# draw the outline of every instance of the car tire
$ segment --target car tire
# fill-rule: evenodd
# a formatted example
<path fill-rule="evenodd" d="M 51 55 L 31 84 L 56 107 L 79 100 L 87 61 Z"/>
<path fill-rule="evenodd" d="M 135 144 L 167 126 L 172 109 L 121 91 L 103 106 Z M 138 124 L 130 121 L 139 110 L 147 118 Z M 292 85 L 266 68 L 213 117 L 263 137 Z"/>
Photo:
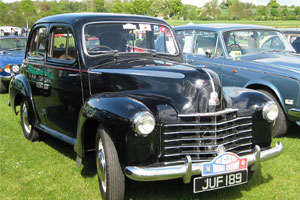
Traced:
<path fill-rule="evenodd" d="M 0 78 L 0 93 L 6 93 L 7 91 L 7 87 Z"/>
<path fill-rule="evenodd" d="M 23 101 L 21 104 L 20 114 L 21 118 L 21 125 L 24 135 L 27 139 L 31 141 L 35 141 L 39 139 L 40 138 L 40 134 L 39 133 L 33 126 L 29 124 L 28 116 L 28 109 L 25 102 Z"/>
<path fill-rule="evenodd" d="M 278 107 L 279 113 L 277 114 L 279 114 L 276 120 L 275 121 L 273 128 L 273 137 L 279 137 L 285 135 L 289 127 L 289 121 L 286 116 L 280 104 L 277 99 L 273 94 L 273 93 L 267 90 L 263 90 L 261 89 L 257 91 L 259 91 L 265 94 L 269 97 L 275 102 Z"/>
<path fill-rule="evenodd" d="M 124 199 L 125 191 L 125 177 L 122 171 L 119 160 L 117 151 L 113 142 L 111 138 L 105 130 L 99 126 L 96 136 L 96 154 L 95 152 L 96 158 L 96 163 L 98 179 L 100 192 L 103 200 L 120 200 Z"/>

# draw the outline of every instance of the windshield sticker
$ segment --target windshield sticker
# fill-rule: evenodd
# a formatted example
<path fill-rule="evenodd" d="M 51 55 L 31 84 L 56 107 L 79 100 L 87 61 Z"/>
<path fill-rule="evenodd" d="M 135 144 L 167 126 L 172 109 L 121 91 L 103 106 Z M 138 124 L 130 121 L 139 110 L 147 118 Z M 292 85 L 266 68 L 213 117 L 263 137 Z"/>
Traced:
<path fill-rule="evenodd" d="M 135 30 L 136 29 L 136 25 L 132 24 L 125 24 L 124 26 L 123 24 L 123 29 Z"/>
<path fill-rule="evenodd" d="M 165 33 L 167 31 L 166 27 L 162 26 L 160 28 L 160 32 Z"/>
<path fill-rule="evenodd" d="M 241 56 L 242 55 L 241 51 L 231 51 L 229 54 L 230 58 L 231 57 Z"/>
<path fill-rule="evenodd" d="M 151 31 L 151 25 L 149 24 L 139 24 L 140 30 L 147 31 Z"/>

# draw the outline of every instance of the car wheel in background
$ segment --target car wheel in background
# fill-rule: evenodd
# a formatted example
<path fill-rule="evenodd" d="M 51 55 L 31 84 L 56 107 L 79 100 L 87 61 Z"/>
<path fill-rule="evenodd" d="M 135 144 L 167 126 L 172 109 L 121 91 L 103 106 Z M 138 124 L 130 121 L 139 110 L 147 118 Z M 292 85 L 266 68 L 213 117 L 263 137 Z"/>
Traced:
<path fill-rule="evenodd" d="M 31 125 L 29 123 L 28 116 L 29 118 L 28 109 L 24 101 L 21 104 L 20 114 L 21 118 L 21 124 L 24 135 L 26 138 L 32 141 L 35 141 L 39 139 L 40 137 L 40 135 L 38 131 L 34 129 L 35 128 Z"/>
<path fill-rule="evenodd" d="M 99 127 L 97 131 L 96 138 L 96 162 L 98 178 L 101 195 L 103 200 L 119 200 L 124 199 L 125 189 L 125 177 L 122 171 L 119 160 L 117 152 L 114 144 L 110 137 L 105 130 Z"/>
<path fill-rule="evenodd" d="M 289 121 L 286 116 L 282 108 L 277 99 L 273 94 L 273 93 L 267 90 L 266 90 L 261 89 L 257 90 L 265 94 L 271 98 L 276 104 L 278 107 L 279 112 L 278 115 L 277 119 L 275 121 L 273 128 L 273 137 L 279 137 L 285 135 L 289 127 Z"/>
<path fill-rule="evenodd" d="M 7 91 L 7 86 L 3 83 L 1 79 L 0 80 L 0 93 L 6 93 Z"/>

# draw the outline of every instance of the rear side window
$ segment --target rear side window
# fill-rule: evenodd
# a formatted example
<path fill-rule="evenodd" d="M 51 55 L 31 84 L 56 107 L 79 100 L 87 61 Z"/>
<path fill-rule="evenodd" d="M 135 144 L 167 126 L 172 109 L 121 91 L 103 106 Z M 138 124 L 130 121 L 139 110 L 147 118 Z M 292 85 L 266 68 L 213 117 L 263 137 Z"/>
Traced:
<path fill-rule="evenodd" d="M 31 38 L 30 45 L 29 49 L 28 56 L 39 57 L 43 57 L 45 56 L 46 44 L 46 36 L 47 31 L 45 27 L 39 27 L 34 30 Z"/>
<path fill-rule="evenodd" d="M 59 26 L 51 29 L 51 46 L 49 54 L 49 57 L 53 59 L 65 60 L 69 60 L 71 61 L 76 59 L 77 53 L 77 52 L 75 48 L 75 44 L 74 35 L 72 31 L 69 27 Z"/>

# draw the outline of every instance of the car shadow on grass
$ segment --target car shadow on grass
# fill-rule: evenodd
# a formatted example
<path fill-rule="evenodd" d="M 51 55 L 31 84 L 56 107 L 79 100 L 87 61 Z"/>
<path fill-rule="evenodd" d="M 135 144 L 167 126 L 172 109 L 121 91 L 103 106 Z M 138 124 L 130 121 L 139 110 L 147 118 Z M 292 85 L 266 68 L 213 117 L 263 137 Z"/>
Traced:
<path fill-rule="evenodd" d="M 72 145 L 69 145 L 64 142 L 57 139 L 45 133 L 42 133 L 42 136 L 40 141 L 43 142 L 51 148 L 54 149 L 60 153 L 73 160 L 74 160 L 74 165 L 76 165 L 76 154 Z M 96 169 L 95 159 L 95 155 L 94 151 L 90 152 L 86 152 L 81 166 L 82 170 L 81 171 L 81 175 L 85 178 L 87 178 L 95 176 L 97 172 Z"/>
<path fill-rule="evenodd" d="M 148 182 L 136 182 L 127 180 L 126 189 L 126 199 L 132 199 L 136 200 L 141 199 L 157 199 L 174 200 L 178 199 L 182 200 L 199 199 L 214 199 L 212 200 L 220 199 L 224 200 L 229 199 L 238 199 L 243 197 L 242 191 L 251 191 L 253 188 L 258 187 L 262 184 L 265 184 L 273 180 L 272 176 L 268 174 L 267 177 L 262 176 L 261 167 L 258 168 L 252 178 L 249 182 L 243 185 L 233 187 L 225 188 L 217 190 L 194 194 L 193 191 L 193 180 L 188 184 L 183 183 L 182 179 L 170 180 L 171 181 Z"/>
<path fill-rule="evenodd" d="M 299 126 L 295 123 L 293 123 L 288 130 L 286 135 L 284 135 L 284 137 L 291 138 L 300 139 L 300 126 Z"/>

